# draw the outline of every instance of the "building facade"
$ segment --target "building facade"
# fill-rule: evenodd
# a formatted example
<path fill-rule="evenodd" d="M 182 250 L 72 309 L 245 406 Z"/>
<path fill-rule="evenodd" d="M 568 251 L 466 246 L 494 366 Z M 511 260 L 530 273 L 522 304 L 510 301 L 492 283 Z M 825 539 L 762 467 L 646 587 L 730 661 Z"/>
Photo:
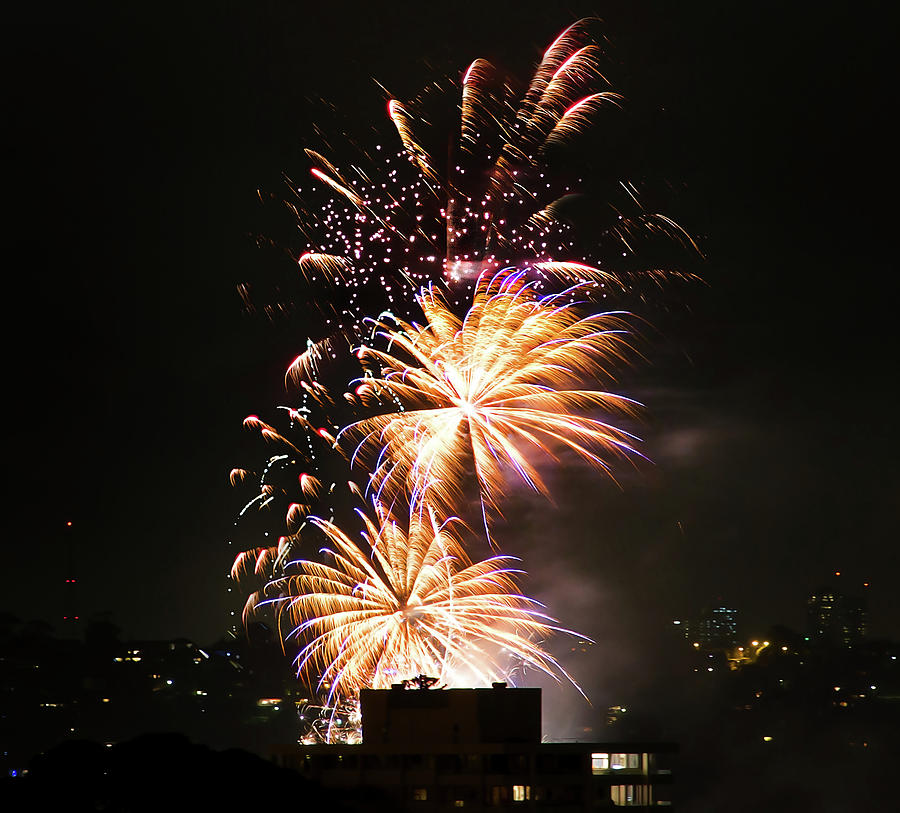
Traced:
<path fill-rule="evenodd" d="M 523 810 L 562 811 L 595 810 L 619 806 L 646 807 L 670 805 L 671 770 L 667 761 L 676 749 L 672 744 L 644 742 L 624 743 L 540 742 L 540 689 L 508 689 L 504 683 L 489 689 L 406 689 L 402 685 L 388 690 L 364 690 L 360 695 L 364 741 L 359 745 L 280 746 L 273 751 L 275 761 L 334 791 L 339 800 L 360 810 L 430 811 L 459 810 L 479 811 L 507 807 Z"/>
<path fill-rule="evenodd" d="M 859 645 L 865 639 L 867 622 L 867 606 L 864 598 L 847 595 L 833 587 L 823 587 L 811 595 L 807 602 L 807 625 L 810 641 L 832 647 L 847 648 Z"/>

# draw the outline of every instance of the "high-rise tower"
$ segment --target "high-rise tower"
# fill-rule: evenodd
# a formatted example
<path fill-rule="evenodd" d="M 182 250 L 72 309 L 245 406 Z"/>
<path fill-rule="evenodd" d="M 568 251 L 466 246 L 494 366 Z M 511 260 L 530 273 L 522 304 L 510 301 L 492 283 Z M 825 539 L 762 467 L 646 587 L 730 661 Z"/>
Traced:
<path fill-rule="evenodd" d="M 65 559 L 66 563 L 62 593 L 62 620 L 65 626 L 69 627 L 80 622 L 82 615 L 78 598 L 78 587 L 75 572 L 76 553 L 75 549 L 76 539 L 73 521 L 67 520 L 64 534 Z"/>
<path fill-rule="evenodd" d="M 836 572 L 831 584 L 815 591 L 807 600 L 807 625 L 809 637 L 812 642 L 834 647 L 848 648 L 860 644 L 865 637 L 867 621 L 867 603 L 865 595 L 857 596 L 845 594 L 838 584 L 840 572 Z M 868 588 L 868 583 L 863 583 L 863 589 Z"/>

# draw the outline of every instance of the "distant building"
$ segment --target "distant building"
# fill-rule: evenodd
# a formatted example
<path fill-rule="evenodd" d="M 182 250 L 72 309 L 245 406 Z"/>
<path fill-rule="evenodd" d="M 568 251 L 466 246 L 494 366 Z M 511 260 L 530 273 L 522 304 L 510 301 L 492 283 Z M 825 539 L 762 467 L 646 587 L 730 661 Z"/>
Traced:
<path fill-rule="evenodd" d="M 833 647 L 848 648 L 860 644 L 866 636 L 867 614 L 867 603 L 864 597 L 848 596 L 832 585 L 815 591 L 807 601 L 807 629 L 811 642 Z"/>
<path fill-rule="evenodd" d="M 737 645 L 738 639 L 738 613 L 736 609 L 723 606 L 716 606 L 704 610 L 695 620 L 677 620 L 673 622 L 675 629 L 692 643 L 698 644 L 702 649 L 729 649 Z"/>
<path fill-rule="evenodd" d="M 737 610 L 723 606 L 707 609 L 701 616 L 696 625 L 695 640 L 699 641 L 703 647 L 720 649 L 731 648 L 737 644 Z"/>
<path fill-rule="evenodd" d="M 676 750 L 673 744 L 654 743 L 540 742 L 541 689 L 514 689 L 500 683 L 489 689 L 407 689 L 401 684 L 389 690 L 362 690 L 361 697 L 363 744 L 356 745 L 277 746 L 273 753 L 274 760 L 335 791 L 344 804 L 357 800 L 359 808 L 398 811 L 482 810 L 504 807 L 550 811 L 575 811 L 620 806 L 645 807 L 670 805 L 671 773 L 664 759 Z"/>

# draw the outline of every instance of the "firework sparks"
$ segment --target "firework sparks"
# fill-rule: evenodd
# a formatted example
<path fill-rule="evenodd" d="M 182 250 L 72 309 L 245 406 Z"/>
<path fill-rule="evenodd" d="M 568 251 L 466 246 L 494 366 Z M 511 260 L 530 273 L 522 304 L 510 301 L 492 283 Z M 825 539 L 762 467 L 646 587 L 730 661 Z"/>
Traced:
<path fill-rule="evenodd" d="M 442 285 L 456 304 L 465 303 L 480 273 L 530 262 L 536 276 L 542 278 L 544 263 L 595 264 L 578 243 L 561 204 L 577 197 L 581 180 L 557 181 L 547 169 L 547 156 L 586 129 L 603 106 L 619 107 L 621 99 L 600 69 L 604 54 L 592 33 L 596 20 L 581 20 L 565 30 L 546 51 L 526 92 L 518 99 L 501 73 L 487 59 L 475 59 L 453 85 L 459 96 L 460 119 L 448 157 L 430 151 L 429 144 L 447 144 L 448 133 L 443 131 L 444 111 L 450 104 L 439 82 L 417 98 L 400 101 L 386 90 L 386 115 L 400 141 L 399 150 L 351 143 L 340 162 L 308 148 L 312 186 L 290 184 L 292 199 L 286 203 L 293 212 L 303 241 L 294 254 L 305 304 L 314 303 L 322 317 L 312 341 L 342 333 L 357 339 L 364 316 L 386 309 L 405 319 L 414 318 L 415 295 L 422 286 Z M 601 253 L 617 257 L 634 253 L 637 235 L 663 234 L 690 245 L 681 229 L 661 216 L 645 213 L 636 195 L 627 194 L 624 207 L 610 207 L 611 220 L 592 229 Z M 291 312 L 291 304 L 265 308 L 270 315 Z M 240 289 L 249 309 L 255 297 L 247 284 Z"/>
<path fill-rule="evenodd" d="M 541 639 L 557 628 L 537 602 L 517 593 L 512 558 L 500 555 L 478 562 L 468 562 L 451 520 L 440 521 L 432 510 L 417 511 L 403 526 L 376 502 L 376 522 L 360 512 L 365 523 L 364 546 L 358 546 L 334 523 L 319 519 L 314 521 L 328 538 L 330 565 L 303 559 L 292 564 L 301 572 L 277 583 L 281 595 L 274 601 L 293 628 L 292 634 L 305 643 L 297 658 L 297 670 L 329 688 L 329 700 L 355 696 L 362 687 L 385 688 L 396 682 L 423 674 L 439 675 L 441 683 L 452 684 L 458 676 L 483 683 L 497 678 L 507 672 L 499 661 L 501 655 L 517 658 L 553 676 L 564 673 L 557 662 L 532 639 Z"/>
<path fill-rule="evenodd" d="M 260 599 L 262 590 L 269 581 L 282 571 L 285 563 L 297 550 L 310 511 L 323 509 L 326 498 L 333 501 L 337 484 L 333 482 L 328 485 L 319 477 L 301 469 L 302 464 L 316 466 L 317 451 L 312 442 L 314 437 L 330 451 L 334 440 L 324 428 L 313 432 L 303 410 L 285 408 L 290 418 L 290 430 L 301 430 L 306 449 L 302 449 L 271 425 L 254 414 L 244 419 L 244 426 L 256 432 L 266 445 L 275 444 L 279 452 L 270 455 L 259 475 L 238 467 L 232 470 L 229 477 L 232 486 L 241 487 L 255 482 L 257 492 L 240 510 L 235 527 L 254 515 L 272 515 L 282 517 L 283 535 L 278 536 L 277 544 L 272 544 L 267 531 L 262 534 L 266 544 L 239 551 L 235 557 L 229 577 L 248 595 L 243 614 L 246 620 Z M 348 481 L 349 491 L 358 493 L 358 486 Z"/>
<path fill-rule="evenodd" d="M 535 490 L 545 492 L 545 487 L 527 452 L 533 448 L 552 455 L 554 447 L 562 445 L 608 471 L 608 456 L 634 453 L 632 435 L 608 423 L 578 412 L 592 408 L 621 415 L 633 412 L 637 403 L 613 393 L 577 387 L 585 377 L 613 379 L 613 366 L 622 362 L 628 341 L 622 314 L 606 313 L 584 317 L 560 294 L 537 298 L 522 272 L 508 271 L 480 278 L 471 308 L 464 318 L 457 318 L 444 299 L 432 289 L 419 298 L 427 322 L 424 327 L 402 322 L 394 326 L 381 322 L 378 331 L 389 344 L 389 351 L 364 348 L 363 355 L 379 366 L 378 374 L 362 379 L 356 393 L 362 401 L 383 404 L 389 395 L 406 408 L 369 418 L 348 426 L 340 435 L 344 444 L 356 441 L 355 457 L 376 458 L 372 484 L 388 499 L 404 491 L 417 497 L 427 494 L 443 506 L 455 504 L 466 461 L 471 461 L 487 508 L 497 510 L 505 468 L 512 468 Z"/>
<path fill-rule="evenodd" d="M 358 744 L 362 742 L 362 719 L 359 699 L 354 698 L 335 701 L 334 705 L 304 705 L 300 718 L 306 725 L 306 730 L 300 740 L 305 745 L 324 743 L 333 744 Z"/>

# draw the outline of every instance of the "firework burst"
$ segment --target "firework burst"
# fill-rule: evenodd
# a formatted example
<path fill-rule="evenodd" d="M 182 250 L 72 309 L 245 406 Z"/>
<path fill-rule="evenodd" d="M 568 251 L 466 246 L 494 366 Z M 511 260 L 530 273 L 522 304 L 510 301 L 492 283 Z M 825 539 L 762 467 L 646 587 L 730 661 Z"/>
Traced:
<path fill-rule="evenodd" d="M 608 472 L 608 458 L 633 453 L 633 435 L 585 412 L 600 410 L 618 415 L 634 413 L 637 403 L 614 393 L 579 387 L 586 378 L 612 380 L 614 368 L 623 362 L 627 345 L 626 323 L 621 313 L 581 315 L 570 297 L 574 290 L 538 298 L 522 271 L 508 270 L 479 278 L 471 308 L 462 319 L 456 316 L 444 298 L 432 289 L 419 297 L 426 325 L 378 323 L 378 330 L 389 350 L 363 349 L 359 354 L 378 369 L 359 383 L 356 392 L 363 403 L 372 406 L 399 402 L 403 408 L 350 424 L 338 439 L 352 448 L 352 456 L 372 463 L 372 483 L 381 499 L 396 499 L 399 493 L 412 495 L 412 505 L 424 495 L 444 507 L 457 503 L 469 463 L 472 467 L 486 507 L 498 510 L 505 470 L 513 470 L 536 491 L 547 491 L 530 457 L 531 450 L 551 455 L 562 445 Z"/>
<path fill-rule="evenodd" d="M 579 278 L 594 280 L 600 290 L 614 278 L 609 271 L 599 275 L 588 256 L 630 257 L 642 236 L 659 232 L 693 247 L 690 237 L 671 219 L 644 210 L 633 185 L 622 185 L 623 202 L 609 208 L 609 218 L 592 224 L 592 245 L 580 246 L 566 213 L 581 193 L 581 178 L 558 179 L 548 168 L 548 159 L 584 132 L 604 108 L 617 109 L 623 101 L 600 70 L 605 54 L 592 35 L 596 19 L 573 23 L 547 48 L 527 89 L 520 95 L 496 67 L 484 59 L 475 59 L 455 82 L 433 83 L 429 92 L 402 102 L 385 89 L 387 118 L 400 141 L 397 149 L 350 143 L 348 154 L 339 160 L 307 148 L 311 181 L 302 185 L 289 181 L 291 196 L 287 203 L 302 239 L 291 253 L 297 267 L 292 279 L 281 279 L 272 294 L 279 304 L 263 306 L 269 315 L 302 307 L 284 297 L 300 301 L 308 324 L 311 305 L 319 311 L 314 340 L 335 343 L 342 336 L 358 342 L 363 317 L 386 310 L 406 319 L 415 318 L 415 297 L 422 286 L 441 285 L 456 304 L 465 304 L 480 273 L 529 264 L 535 276 L 552 287 L 555 263 L 586 270 Z M 241 294 L 249 308 L 268 295 L 242 283 Z M 448 132 L 446 111 L 457 109 L 460 117 Z M 304 359 L 314 361 L 315 350 Z"/>
<path fill-rule="evenodd" d="M 393 683 L 422 674 L 437 675 L 443 684 L 489 682 L 508 672 L 500 660 L 518 659 L 553 676 L 561 671 L 558 663 L 535 642 L 557 628 L 554 621 L 542 612 L 541 604 L 516 592 L 517 571 L 510 557 L 498 556 L 474 563 L 468 560 L 450 519 L 441 521 L 426 508 L 400 523 L 376 502 L 374 521 L 360 511 L 365 526 L 363 546 L 358 546 L 334 523 L 319 519 L 314 521 L 328 539 L 327 564 L 304 559 L 291 563 L 299 572 L 274 584 L 279 615 L 302 645 L 297 660 L 298 670 L 328 689 L 331 702 L 355 696 L 361 687 L 386 688 Z"/>

